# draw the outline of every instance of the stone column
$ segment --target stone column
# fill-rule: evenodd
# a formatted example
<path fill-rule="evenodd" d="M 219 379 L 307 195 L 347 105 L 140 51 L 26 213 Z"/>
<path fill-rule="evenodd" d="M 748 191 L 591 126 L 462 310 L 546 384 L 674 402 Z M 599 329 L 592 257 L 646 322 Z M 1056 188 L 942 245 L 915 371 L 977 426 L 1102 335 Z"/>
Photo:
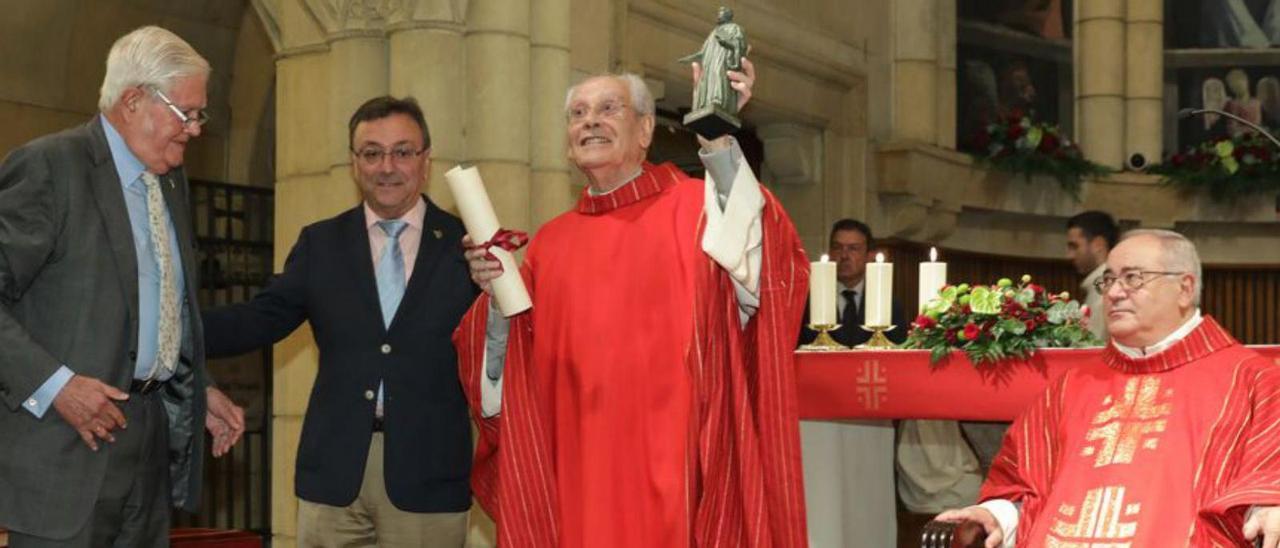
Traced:
<path fill-rule="evenodd" d="M 349 172 L 347 121 L 356 107 L 370 97 L 387 93 L 387 45 L 382 33 L 386 15 L 377 8 L 337 11 L 323 0 L 281 0 L 259 15 L 272 18 L 267 28 L 278 29 L 280 50 L 277 56 L 277 159 L 275 193 L 275 269 L 279 272 L 302 227 L 351 207 L 360 199 Z M 295 544 L 297 503 L 294 494 L 295 459 L 301 424 L 316 373 L 318 354 L 309 327 L 303 327 L 274 347 L 272 443 L 272 515 L 273 545 L 288 548 Z"/>
<path fill-rule="evenodd" d="M 353 112 L 368 99 L 388 93 L 387 43 L 382 29 L 362 29 L 338 32 L 329 36 L 329 83 L 327 91 L 330 123 L 325 132 L 328 137 L 325 151 L 330 170 L 331 183 L 337 188 L 346 187 L 349 191 L 335 197 L 347 207 L 355 204 L 354 197 L 357 191 L 351 178 L 351 156 L 350 152 L 348 122 Z"/>
<path fill-rule="evenodd" d="M 424 112 L 432 142 L 431 167 L 426 191 L 432 200 L 443 209 L 454 211 L 454 201 L 443 178 L 444 173 L 466 158 L 466 110 L 469 95 L 465 78 L 466 47 L 464 41 L 465 13 L 448 0 L 417 1 L 414 11 L 397 14 L 389 25 L 389 86 L 391 94 L 398 97 L 409 96 L 416 98 Z"/>
<path fill-rule="evenodd" d="M 570 170 L 566 156 L 566 122 L 564 114 L 564 100 L 570 80 L 569 25 L 571 14 L 569 0 L 539 0 L 531 15 L 531 57 L 532 61 L 531 102 L 531 156 L 532 166 L 531 195 L 531 218 L 536 227 L 570 208 L 573 198 L 570 186 Z"/>
<path fill-rule="evenodd" d="M 1074 42 L 1077 113 L 1076 136 L 1085 157 L 1097 163 L 1116 168 L 1123 166 L 1125 137 L 1125 22 L 1124 15 L 1125 3 L 1112 0 L 1078 0 L 1075 5 L 1075 38 Z"/>
<path fill-rule="evenodd" d="M 935 133 L 935 143 L 941 147 L 952 148 L 956 147 L 957 117 L 956 111 L 957 77 L 957 48 L 956 29 L 957 21 L 956 0 L 935 0 L 936 36 L 936 45 L 937 57 L 935 90 L 937 103 Z"/>
<path fill-rule="evenodd" d="M 891 116 L 892 138 L 935 143 L 937 139 L 938 69 L 937 5 L 936 0 L 896 0 L 891 4 L 892 39 L 892 87 Z M 954 94 L 954 90 L 946 90 L 950 94 Z"/>
<path fill-rule="evenodd" d="M 477 167 L 482 175 L 500 222 L 507 228 L 525 230 L 532 229 L 530 180 L 531 116 L 530 20 L 531 8 L 529 0 L 475 0 L 470 3 L 466 38 L 466 78 L 467 156 Z"/>
<path fill-rule="evenodd" d="M 1161 160 L 1163 129 L 1163 2 L 1159 0 L 1127 0 L 1125 16 L 1125 139 L 1124 157 L 1126 161 L 1135 154 L 1142 154 L 1147 164 L 1157 163 Z"/>

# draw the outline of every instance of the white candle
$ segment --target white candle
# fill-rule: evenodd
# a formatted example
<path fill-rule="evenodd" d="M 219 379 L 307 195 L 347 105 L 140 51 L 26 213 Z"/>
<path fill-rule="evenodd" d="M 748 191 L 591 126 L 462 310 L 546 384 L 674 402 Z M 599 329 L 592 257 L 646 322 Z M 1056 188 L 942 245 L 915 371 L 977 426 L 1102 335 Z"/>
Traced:
<path fill-rule="evenodd" d="M 823 254 L 820 261 L 811 262 L 810 283 L 810 325 L 836 325 L 836 263 L 829 261 L 828 256 Z"/>
<path fill-rule="evenodd" d="M 919 308 L 922 312 L 926 304 L 937 295 L 940 289 L 947 284 L 947 263 L 937 261 L 937 252 L 936 247 L 931 247 L 930 260 L 919 264 L 919 287 L 918 291 L 919 297 Z"/>
<path fill-rule="evenodd" d="M 891 313 L 893 264 L 885 262 L 883 253 L 877 253 L 875 262 L 866 265 L 866 295 L 864 299 L 866 309 L 865 318 L 865 326 L 887 326 L 892 325 Z"/>

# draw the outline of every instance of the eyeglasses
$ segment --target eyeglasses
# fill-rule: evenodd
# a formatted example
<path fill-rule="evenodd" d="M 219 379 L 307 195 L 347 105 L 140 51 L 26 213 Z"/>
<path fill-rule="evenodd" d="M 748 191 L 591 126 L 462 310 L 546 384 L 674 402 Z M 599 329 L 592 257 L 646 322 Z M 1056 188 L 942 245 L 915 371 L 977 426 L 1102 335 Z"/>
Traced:
<path fill-rule="evenodd" d="M 398 147 L 388 150 L 376 147 L 367 147 L 353 153 L 359 160 L 363 164 L 370 167 L 380 165 L 388 155 L 395 163 L 403 163 L 422 154 L 427 150 L 425 147 L 421 149 L 415 149 L 407 147 Z"/>
<path fill-rule="evenodd" d="M 621 100 L 607 100 L 593 107 L 586 104 L 576 104 L 570 107 L 567 113 L 568 121 L 573 124 L 579 123 L 585 120 L 590 114 L 594 113 L 597 118 L 619 118 L 625 110 L 631 106 Z"/>
<path fill-rule="evenodd" d="M 1093 283 L 1094 288 L 1101 293 L 1106 293 L 1114 283 L 1119 282 L 1123 290 L 1132 291 L 1139 289 L 1157 277 L 1162 276 L 1179 275 L 1186 274 L 1186 272 L 1170 271 L 1153 271 L 1131 270 L 1123 273 L 1118 276 L 1110 273 L 1105 274 Z"/>
<path fill-rule="evenodd" d="M 205 109 L 193 109 L 190 114 L 184 112 L 177 106 L 162 92 L 158 88 L 149 86 L 148 89 L 162 101 L 180 120 L 184 127 L 192 125 L 203 126 L 209 121 L 209 117 Z"/>

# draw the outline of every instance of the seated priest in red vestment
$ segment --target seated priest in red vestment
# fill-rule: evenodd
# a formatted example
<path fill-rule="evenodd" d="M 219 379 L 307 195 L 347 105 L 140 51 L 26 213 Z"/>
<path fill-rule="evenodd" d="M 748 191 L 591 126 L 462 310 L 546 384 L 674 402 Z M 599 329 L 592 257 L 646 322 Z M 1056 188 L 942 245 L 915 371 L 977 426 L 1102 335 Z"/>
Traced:
<path fill-rule="evenodd" d="M 1098 546 L 1115 547 L 1219 547 L 1247 545 L 1261 534 L 1267 548 L 1274 548 L 1280 536 L 1280 409 L 1280 368 L 1238 343 L 1213 318 L 1200 314 L 1201 267 L 1195 247 L 1183 235 L 1163 230 L 1131 230 L 1107 258 L 1105 272 L 1096 284 L 1102 294 L 1111 341 L 1098 364 L 1071 370 L 1052 383 L 1044 395 L 1013 424 L 980 492 L 981 505 L 941 513 L 939 521 L 978 521 L 988 533 L 986 547 Z"/>
<path fill-rule="evenodd" d="M 792 353 L 808 282 L 808 264 L 793 225 L 778 201 L 758 183 L 732 137 L 701 141 L 707 179 L 693 179 L 671 164 L 653 165 L 645 161 L 655 125 L 653 98 L 641 79 L 631 74 L 592 77 L 570 89 L 566 102 L 569 157 L 590 182 L 574 208 L 543 225 L 532 240 L 520 270 L 532 296 L 533 309 L 505 320 L 490 302 L 488 285 L 502 267 L 479 247 L 467 252 L 474 280 L 485 289 L 455 333 L 463 382 L 480 430 L 472 481 L 478 500 L 498 524 L 498 544 L 504 547 L 799 547 L 807 544 Z M 744 60 L 744 71 L 728 73 L 743 105 L 749 98 L 755 70 Z"/>

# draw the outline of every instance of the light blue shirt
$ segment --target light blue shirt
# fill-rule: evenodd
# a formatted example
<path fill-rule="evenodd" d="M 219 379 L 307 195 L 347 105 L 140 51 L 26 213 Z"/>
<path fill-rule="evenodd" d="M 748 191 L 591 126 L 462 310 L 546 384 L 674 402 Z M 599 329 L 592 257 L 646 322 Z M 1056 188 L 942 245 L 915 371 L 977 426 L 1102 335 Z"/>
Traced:
<path fill-rule="evenodd" d="M 153 371 L 158 350 L 158 331 L 160 288 L 160 275 L 152 245 L 147 210 L 147 190 L 141 178 L 146 168 L 127 146 L 123 138 L 104 116 L 99 116 L 116 170 L 122 185 L 125 202 L 131 226 L 137 260 L 139 299 L 138 305 L 139 315 L 137 354 L 134 375 L 136 379 L 147 379 Z M 42 417 L 56 396 L 75 373 L 64 364 L 22 405 L 36 417 Z M 185 273 L 181 263 L 177 237 L 168 209 L 164 213 L 170 234 L 170 251 L 179 294 L 177 298 L 180 304 L 185 301 Z M 188 318 L 187 307 L 182 306 L 182 334 L 187 333 Z M 163 370 L 158 370 L 158 378 L 165 379 Z"/>

